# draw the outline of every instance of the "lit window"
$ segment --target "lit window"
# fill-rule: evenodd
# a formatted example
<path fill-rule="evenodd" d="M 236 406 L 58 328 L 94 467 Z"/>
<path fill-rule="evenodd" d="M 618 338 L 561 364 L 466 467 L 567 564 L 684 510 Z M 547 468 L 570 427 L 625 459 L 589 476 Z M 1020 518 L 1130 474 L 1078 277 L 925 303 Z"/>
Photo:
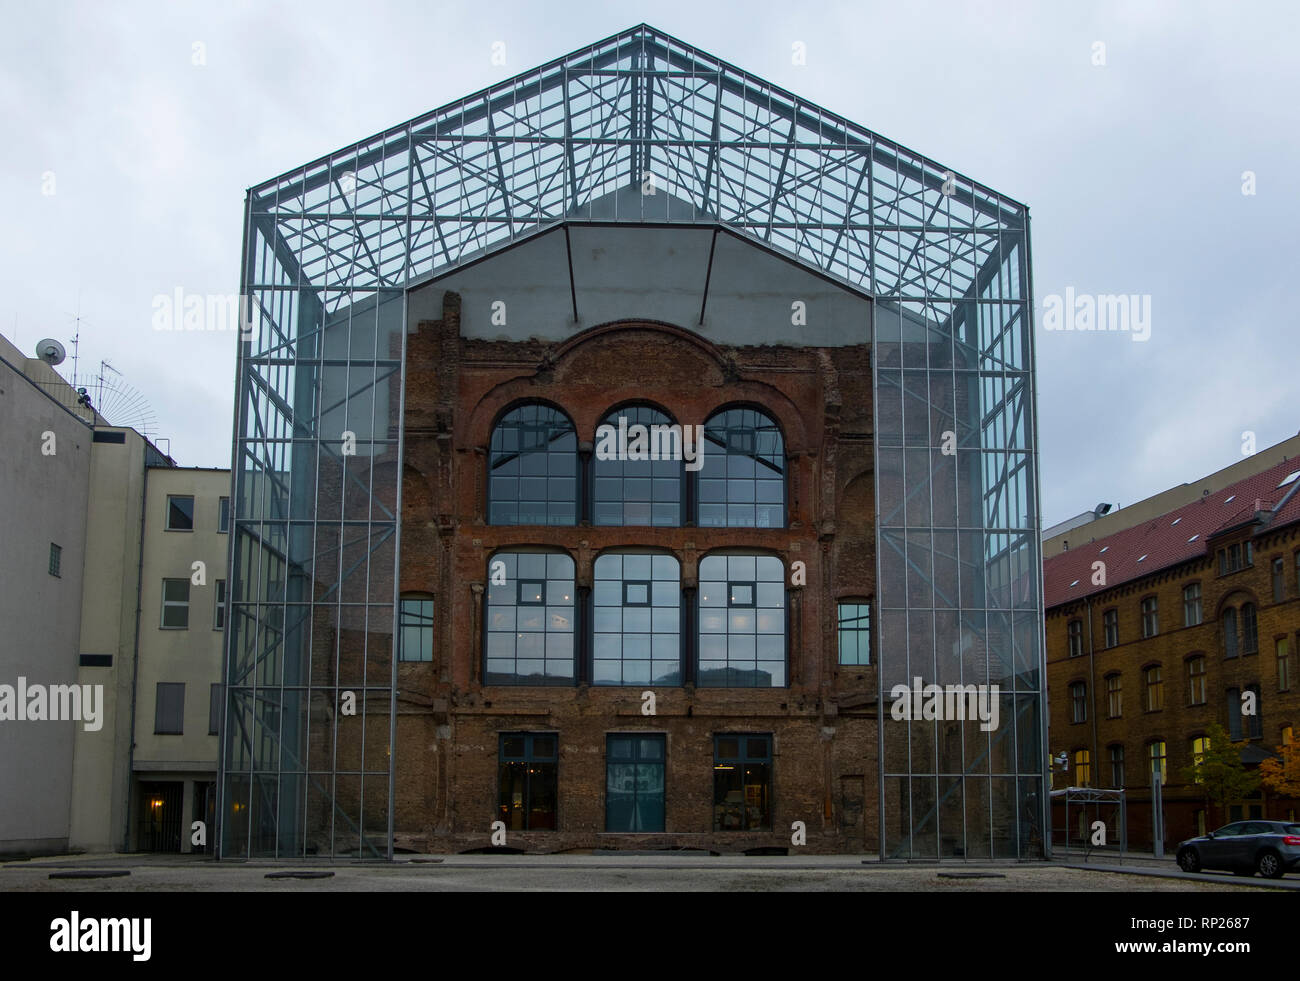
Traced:
<path fill-rule="evenodd" d="M 665 827 L 665 736 L 661 734 L 609 734 L 607 738 L 606 765 L 606 831 L 630 833 L 643 832 L 663 832 Z"/>
<path fill-rule="evenodd" d="M 501 733 L 499 739 L 498 817 L 510 831 L 556 830 L 558 738 L 555 733 Z"/>
<path fill-rule="evenodd" d="M 602 553 L 594 562 L 592 683 L 599 685 L 679 685 L 681 681 L 681 594 L 679 562 L 672 556 L 658 553 Z"/>
<path fill-rule="evenodd" d="M 785 456 L 783 438 L 774 421 L 764 413 L 752 408 L 731 408 L 716 413 L 705 423 L 703 468 L 698 472 L 698 524 L 703 527 L 746 527 L 785 528 Z"/>
<path fill-rule="evenodd" d="M 574 680 L 575 585 L 573 560 L 565 553 L 501 552 L 489 558 L 485 653 L 486 658 L 485 685 L 570 685 Z"/>
<path fill-rule="evenodd" d="M 851 601 L 838 603 L 838 638 L 839 664 L 844 665 L 857 665 L 864 666 L 870 664 L 870 602 Z"/>
<path fill-rule="evenodd" d="M 1148 745 L 1148 758 L 1149 762 L 1148 773 L 1148 781 L 1158 773 L 1160 784 L 1165 785 L 1167 776 L 1167 766 L 1166 745 L 1164 741 L 1154 741 Z"/>
<path fill-rule="evenodd" d="M 399 602 L 399 661 L 412 661 L 425 662 L 432 661 L 433 645 L 433 597 L 427 594 L 411 593 L 402 595 Z"/>
<path fill-rule="evenodd" d="M 162 586 L 162 602 L 161 625 L 162 629 L 188 629 L 188 615 L 190 579 L 164 579 Z"/>
<path fill-rule="evenodd" d="M 1089 787 L 1091 783 L 1091 774 L 1090 751 L 1086 749 L 1079 749 L 1074 752 L 1074 776 L 1073 785 L 1081 787 Z"/>
<path fill-rule="evenodd" d="M 785 687 L 786 681 L 785 594 L 784 567 L 780 559 L 772 556 L 721 553 L 705 557 L 699 564 L 698 667 L 697 684 L 701 687 Z"/>
<path fill-rule="evenodd" d="M 728 734 L 714 736 L 714 811 L 713 830 L 718 831 L 755 831 L 771 829 L 771 805 L 772 771 L 771 736 L 764 734 Z"/>
<path fill-rule="evenodd" d="M 166 531 L 193 531 L 194 497 L 188 496 L 167 495 L 167 510 Z"/>
<path fill-rule="evenodd" d="M 1201 785 L 1204 781 L 1201 769 L 1205 755 L 1210 746 L 1210 741 L 1208 737 L 1203 736 L 1192 739 L 1191 750 L 1193 765 L 1195 771 L 1194 782 Z"/>
<path fill-rule="evenodd" d="M 516 408 L 505 415 L 493 430 L 489 456 L 489 525 L 574 525 L 577 521 L 577 441 L 572 423 L 557 409 L 542 404 L 527 404 Z"/>

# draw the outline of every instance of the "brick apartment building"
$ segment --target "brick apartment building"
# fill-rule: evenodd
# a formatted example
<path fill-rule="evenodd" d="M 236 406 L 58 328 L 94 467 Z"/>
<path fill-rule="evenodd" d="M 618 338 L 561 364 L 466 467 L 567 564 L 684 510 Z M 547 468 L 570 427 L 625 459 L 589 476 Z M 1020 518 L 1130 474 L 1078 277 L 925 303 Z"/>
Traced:
<path fill-rule="evenodd" d="M 254 312 L 240 350 L 220 813 L 222 855 L 390 856 L 397 850 L 672 848 L 878 853 L 882 858 L 1042 857 L 1045 819 L 1042 639 L 1027 209 L 1020 204 L 643 24 L 249 190 L 243 287 Z M 1001 724 L 893 716 L 878 694 L 916 681 L 998 686 Z M 684 458 L 643 460 L 635 451 L 637 427 L 680 427 Z M 626 454 L 609 457 L 606 436 L 627 432 Z"/>
<path fill-rule="evenodd" d="M 1151 845 L 1151 773 L 1161 771 L 1167 846 L 1243 816 L 1295 820 L 1300 802 L 1261 791 L 1221 807 L 1208 802 L 1200 786 L 1182 775 L 1203 749 L 1208 725 L 1220 723 L 1234 741 L 1242 740 L 1241 760 L 1250 769 L 1291 741 L 1300 717 L 1297 647 L 1300 643 L 1300 457 L 1292 457 L 1227 482 L 1206 477 L 1200 497 L 1127 528 L 1092 539 L 1087 524 L 1064 533 L 1069 546 L 1044 562 L 1051 753 L 1067 753 L 1068 767 L 1054 774 L 1055 787 L 1124 788 L 1127 794 L 1131 845 Z M 1257 712 L 1251 715 L 1241 693 L 1254 692 Z M 1064 815 L 1058 807 L 1053 826 L 1062 834 Z"/>

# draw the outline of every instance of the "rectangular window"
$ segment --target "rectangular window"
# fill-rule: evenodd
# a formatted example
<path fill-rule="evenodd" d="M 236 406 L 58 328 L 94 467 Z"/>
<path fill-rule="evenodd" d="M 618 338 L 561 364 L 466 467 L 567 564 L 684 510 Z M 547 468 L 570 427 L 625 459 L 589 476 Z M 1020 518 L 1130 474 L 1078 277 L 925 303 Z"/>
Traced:
<path fill-rule="evenodd" d="M 1185 587 L 1183 591 L 1184 603 L 1184 625 L 1189 627 L 1199 625 L 1202 621 L 1202 608 L 1201 587 L 1199 583 L 1193 583 Z"/>
<path fill-rule="evenodd" d="M 771 799 L 772 775 L 771 736 L 767 734 L 725 734 L 714 737 L 714 816 L 713 827 L 715 831 L 744 831 L 771 830 Z"/>
<path fill-rule="evenodd" d="M 1091 773 L 1090 752 L 1086 749 L 1081 749 L 1074 752 L 1075 775 L 1072 782 L 1074 786 L 1087 787 L 1091 786 Z"/>
<path fill-rule="evenodd" d="M 661 734 L 608 734 L 607 739 L 606 812 L 606 831 L 628 833 L 665 831 L 665 736 Z"/>
<path fill-rule="evenodd" d="M 230 501 L 229 497 L 223 496 L 219 498 L 219 504 L 218 533 L 228 533 L 229 527 Z"/>
<path fill-rule="evenodd" d="M 1103 615 L 1104 639 L 1106 650 L 1115 647 L 1119 644 L 1118 615 L 1118 611 L 1113 609 L 1106 611 Z"/>
<path fill-rule="evenodd" d="M 218 683 L 210 684 L 209 730 L 210 735 L 218 734 L 221 711 L 222 685 Z"/>
<path fill-rule="evenodd" d="M 433 598 L 428 595 L 401 596 L 400 603 L 399 626 L 399 661 L 428 662 L 432 661 L 433 635 Z"/>
<path fill-rule="evenodd" d="M 1151 666 L 1146 669 L 1144 673 L 1146 684 L 1146 711 L 1158 711 L 1163 709 L 1163 697 L 1162 670 L 1160 666 Z"/>
<path fill-rule="evenodd" d="M 1242 705 L 1240 689 L 1230 687 L 1227 691 L 1227 708 L 1229 724 L 1228 729 L 1230 739 L 1234 741 L 1242 740 Z"/>
<path fill-rule="evenodd" d="M 1082 682 L 1077 682 L 1070 685 L 1073 724 L 1086 722 L 1087 718 L 1086 693 L 1086 684 Z"/>
<path fill-rule="evenodd" d="M 1122 714 L 1122 681 L 1120 673 L 1106 676 L 1108 712 L 1108 718 L 1120 718 Z"/>
<path fill-rule="evenodd" d="M 50 543 L 49 560 L 49 575 L 61 578 L 61 546 L 54 543 Z"/>
<path fill-rule="evenodd" d="M 1157 772 L 1162 786 L 1166 783 L 1167 775 L 1167 768 L 1166 745 L 1162 740 L 1148 744 L 1148 757 L 1149 761 L 1148 774 L 1148 784 Z"/>
<path fill-rule="evenodd" d="M 224 623 L 226 592 L 226 580 L 215 580 L 215 597 L 214 630 L 224 630 Z"/>
<path fill-rule="evenodd" d="M 1068 653 L 1070 657 L 1076 657 L 1081 656 L 1083 652 L 1082 629 L 1082 622 L 1077 619 L 1069 621 L 1067 630 L 1068 642 Z"/>
<path fill-rule="evenodd" d="M 847 602 L 838 604 L 838 614 L 839 664 L 844 665 L 870 665 L 870 603 Z"/>
<path fill-rule="evenodd" d="M 1194 782 L 1201 785 L 1204 781 L 1200 768 L 1204 761 L 1205 754 L 1210 745 L 1208 737 L 1201 736 L 1193 739 L 1191 745 L 1191 753 L 1193 766 L 1196 770 L 1194 777 Z"/>
<path fill-rule="evenodd" d="M 1289 642 L 1288 638 L 1279 638 L 1276 642 L 1277 676 L 1278 680 L 1278 692 L 1290 691 L 1290 671 Z"/>
<path fill-rule="evenodd" d="M 1157 597 L 1148 597 L 1142 601 L 1141 607 L 1142 611 L 1142 618 L 1143 638 L 1155 637 L 1158 633 Z"/>
<path fill-rule="evenodd" d="M 184 699 L 185 683 L 156 683 L 155 734 L 183 734 Z"/>
<path fill-rule="evenodd" d="M 1190 705 L 1205 705 L 1207 700 L 1206 673 L 1206 662 L 1204 657 L 1197 656 L 1188 660 L 1187 665 L 1190 693 Z"/>
<path fill-rule="evenodd" d="M 167 507 L 166 530 L 171 531 L 193 531 L 194 501 L 193 496 L 167 495 Z"/>
<path fill-rule="evenodd" d="M 1125 784 L 1124 761 L 1124 747 L 1120 745 L 1112 745 L 1109 749 L 1111 776 L 1111 786 L 1115 788 L 1123 788 Z"/>
<path fill-rule="evenodd" d="M 188 615 L 190 579 L 163 579 L 161 629 L 188 629 Z"/>
<path fill-rule="evenodd" d="M 557 825 L 557 798 L 558 738 L 555 733 L 501 733 L 499 737 L 499 796 L 498 816 L 511 831 L 555 830 Z"/>

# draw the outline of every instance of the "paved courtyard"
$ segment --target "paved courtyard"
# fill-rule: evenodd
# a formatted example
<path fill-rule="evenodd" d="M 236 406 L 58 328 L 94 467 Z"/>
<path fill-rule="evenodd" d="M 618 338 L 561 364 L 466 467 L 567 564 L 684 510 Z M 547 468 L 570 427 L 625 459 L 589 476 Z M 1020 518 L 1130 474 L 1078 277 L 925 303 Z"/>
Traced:
<path fill-rule="evenodd" d="M 1241 879 L 1222 874 L 1184 875 L 1169 862 L 1136 861 L 1119 871 L 1063 865 L 1020 865 L 884 866 L 856 857 L 766 857 L 762 858 L 637 855 L 484 856 L 476 855 L 402 857 L 392 864 L 216 862 L 199 858 L 104 855 L 0 863 L 0 892 L 339 891 L 641 891 L 664 892 L 715 891 L 941 892 L 1042 891 L 1091 892 L 1222 892 L 1300 889 L 1300 875 L 1277 880 Z M 129 876 L 66 878 L 66 874 L 123 872 Z M 272 877 L 288 873 L 316 878 Z"/>

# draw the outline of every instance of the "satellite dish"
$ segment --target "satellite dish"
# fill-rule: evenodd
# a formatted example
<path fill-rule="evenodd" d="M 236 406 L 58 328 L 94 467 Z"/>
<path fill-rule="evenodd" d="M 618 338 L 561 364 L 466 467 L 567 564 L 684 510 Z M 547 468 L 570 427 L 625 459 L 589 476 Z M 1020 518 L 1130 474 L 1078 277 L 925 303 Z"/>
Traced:
<path fill-rule="evenodd" d="M 54 366 L 61 364 L 65 359 L 66 353 L 64 346 L 57 339 L 47 338 L 39 341 L 36 350 L 37 356 L 49 365 Z"/>

